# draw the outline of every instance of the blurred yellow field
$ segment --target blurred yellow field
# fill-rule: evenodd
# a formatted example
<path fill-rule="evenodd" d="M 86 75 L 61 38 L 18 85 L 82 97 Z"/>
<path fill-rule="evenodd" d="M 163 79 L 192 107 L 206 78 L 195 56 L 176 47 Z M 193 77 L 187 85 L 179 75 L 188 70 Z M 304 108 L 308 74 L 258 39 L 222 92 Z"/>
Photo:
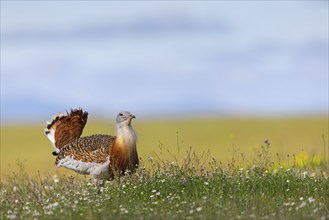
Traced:
<path fill-rule="evenodd" d="M 225 118 L 212 119 L 208 118 L 199 119 L 171 120 L 159 120 L 147 121 L 138 119 L 132 123 L 138 135 L 138 149 L 139 155 L 145 162 L 149 156 L 156 157 L 156 154 L 166 158 L 173 159 L 166 151 L 167 148 L 172 154 L 177 155 L 181 158 L 190 147 L 200 155 L 204 152 L 210 151 L 211 156 L 225 164 L 235 155 L 239 155 L 243 154 L 247 159 L 251 159 L 255 157 L 264 140 L 268 139 L 271 143 L 270 150 L 275 161 L 277 152 L 282 160 L 286 160 L 288 155 L 305 153 L 311 156 L 319 156 L 324 158 L 328 150 L 328 117 L 316 117 L 314 118 L 285 118 L 279 119 Z M 25 170 L 31 175 L 37 175 L 39 171 L 42 176 L 49 175 L 59 175 L 67 173 L 76 176 L 76 174 L 63 168 L 57 169 L 54 165 L 55 157 L 51 154 L 53 150 L 50 143 L 47 138 L 43 135 L 44 123 L 38 124 L 7 124 L 1 126 L 1 179 L 5 179 L 9 173 L 18 169 L 17 162 L 19 161 L 24 163 Z M 97 133 L 110 134 L 115 134 L 115 125 L 114 121 L 97 120 L 90 120 L 85 129 L 83 136 Z M 160 149 L 161 145 L 164 149 L 162 155 Z"/>

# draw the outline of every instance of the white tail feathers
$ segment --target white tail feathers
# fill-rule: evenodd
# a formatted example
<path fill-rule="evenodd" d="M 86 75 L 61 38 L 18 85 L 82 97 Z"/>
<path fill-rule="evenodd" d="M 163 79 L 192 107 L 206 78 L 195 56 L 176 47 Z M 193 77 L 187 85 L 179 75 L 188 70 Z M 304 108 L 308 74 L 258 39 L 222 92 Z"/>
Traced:
<path fill-rule="evenodd" d="M 60 112 L 54 115 L 50 121 L 47 121 L 46 128 L 44 129 L 44 133 L 50 141 L 52 144 L 53 149 L 54 147 L 55 152 L 53 152 L 54 155 L 59 153 L 60 149 L 56 147 L 55 140 L 55 131 L 56 129 L 54 125 L 55 125 L 55 123 L 64 117 L 66 117 L 68 114 L 67 110 L 66 112 Z"/>

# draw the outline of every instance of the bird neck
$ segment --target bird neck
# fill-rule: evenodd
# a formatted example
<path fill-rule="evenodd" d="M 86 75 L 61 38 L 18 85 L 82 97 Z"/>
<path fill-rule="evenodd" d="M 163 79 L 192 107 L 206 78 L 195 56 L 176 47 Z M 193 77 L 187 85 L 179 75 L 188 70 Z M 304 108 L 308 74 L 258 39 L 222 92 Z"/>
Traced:
<path fill-rule="evenodd" d="M 139 163 L 136 146 L 137 137 L 133 129 L 130 124 L 118 124 L 117 127 L 117 134 L 114 145 L 111 149 L 110 159 L 111 163 L 110 170 L 110 174 L 112 169 L 118 169 L 121 173 L 122 175 L 127 169 L 130 170 L 134 170 L 138 164 Z"/>
<path fill-rule="evenodd" d="M 119 147 L 128 152 L 129 153 L 135 149 L 136 149 L 136 144 L 137 138 L 135 132 L 131 126 L 130 124 L 118 124 L 117 127 L 117 136 L 116 141 Z"/>

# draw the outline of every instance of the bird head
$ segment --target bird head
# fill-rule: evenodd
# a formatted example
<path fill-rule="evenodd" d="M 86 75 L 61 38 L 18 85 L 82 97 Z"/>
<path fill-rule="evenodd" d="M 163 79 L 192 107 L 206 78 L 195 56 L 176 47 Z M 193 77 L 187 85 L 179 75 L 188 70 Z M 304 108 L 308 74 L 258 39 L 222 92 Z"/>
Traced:
<path fill-rule="evenodd" d="M 123 124 L 130 125 L 132 119 L 135 118 L 135 115 L 134 115 L 127 111 L 121 111 L 123 112 L 119 112 L 119 114 L 117 116 L 116 120 L 117 124 Z"/>

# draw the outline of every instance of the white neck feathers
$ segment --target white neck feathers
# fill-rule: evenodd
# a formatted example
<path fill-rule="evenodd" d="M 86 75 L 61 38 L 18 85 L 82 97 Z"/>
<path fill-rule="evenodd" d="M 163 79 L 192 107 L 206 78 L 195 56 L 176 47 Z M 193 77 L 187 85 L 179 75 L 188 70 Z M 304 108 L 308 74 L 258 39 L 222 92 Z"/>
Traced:
<path fill-rule="evenodd" d="M 117 140 L 119 144 L 119 146 L 126 149 L 128 153 L 130 153 L 134 150 L 136 149 L 136 145 L 137 137 L 134 130 L 133 129 L 130 124 L 123 124 L 119 123 L 121 124 L 117 124 Z"/>

